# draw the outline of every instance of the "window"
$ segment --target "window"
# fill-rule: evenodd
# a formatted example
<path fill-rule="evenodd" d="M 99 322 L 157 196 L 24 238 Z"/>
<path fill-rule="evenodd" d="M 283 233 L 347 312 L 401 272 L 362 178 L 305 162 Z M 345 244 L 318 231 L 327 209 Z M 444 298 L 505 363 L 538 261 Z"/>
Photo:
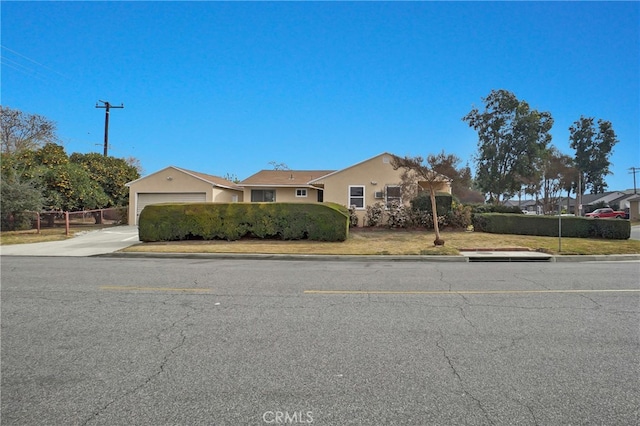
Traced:
<path fill-rule="evenodd" d="M 349 206 L 354 206 L 358 209 L 365 209 L 364 195 L 365 197 L 365 186 L 349 186 Z"/>
<path fill-rule="evenodd" d="M 251 202 L 276 202 L 276 195 L 275 190 L 251 190 Z"/>
<path fill-rule="evenodd" d="M 401 203 L 401 187 L 399 186 L 392 186 L 388 185 L 387 187 L 386 185 L 386 204 L 387 208 L 391 207 L 392 203 L 396 202 L 397 203 Z"/>
<path fill-rule="evenodd" d="M 296 197 L 307 197 L 307 189 L 305 188 L 300 188 L 296 189 Z"/>

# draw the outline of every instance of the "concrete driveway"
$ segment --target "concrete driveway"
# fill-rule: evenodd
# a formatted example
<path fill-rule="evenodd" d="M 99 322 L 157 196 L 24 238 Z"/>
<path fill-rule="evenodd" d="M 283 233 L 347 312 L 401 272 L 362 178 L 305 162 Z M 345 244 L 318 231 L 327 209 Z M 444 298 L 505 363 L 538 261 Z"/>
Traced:
<path fill-rule="evenodd" d="M 60 241 L 26 244 L 8 245 L 0 246 L 0 255 L 4 256 L 8 255 L 21 256 L 89 256 L 110 253 L 127 247 L 139 243 L 138 230 L 137 226 L 118 226 L 95 231 L 91 231 L 62 241 Z"/>
<path fill-rule="evenodd" d="M 636 225 L 631 227 L 631 234 L 630 239 L 639 240 L 640 240 L 640 225 Z"/>

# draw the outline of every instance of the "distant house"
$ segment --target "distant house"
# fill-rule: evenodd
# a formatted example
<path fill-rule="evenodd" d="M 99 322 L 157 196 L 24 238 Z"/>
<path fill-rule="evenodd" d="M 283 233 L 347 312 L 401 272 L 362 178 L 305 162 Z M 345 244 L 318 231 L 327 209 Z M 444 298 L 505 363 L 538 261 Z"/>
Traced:
<path fill-rule="evenodd" d="M 191 202 L 243 202 L 243 190 L 233 182 L 217 176 L 210 175 L 179 168 L 171 165 L 159 171 L 126 184 L 129 189 L 129 223 L 137 225 L 140 213 L 146 205 L 162 203 Z"/>
<path fill-rule="evenodd" d="M 171 166 L 127 184 L 130 192 L 129 205 L 129 223 L 137 225 L 140 212 L 146 205 L 171 202 L 297 202 L 306 203 L 331 202 L 346 206 L 354 206 L 360 223 L 363 224 L 367 206 L 380 202 L 387 205 L 395 200 L 407 203 L 400 188 L 402 171 L 393 169 L 391 162 L 393 155 L 389 153 L 383 153 L 341 170 L 263 170 L 236 184 L 219 177 L 191 171 Z M 436 190 L 451 194 L 451 180 L 442 175 L 442 182 Z"/>

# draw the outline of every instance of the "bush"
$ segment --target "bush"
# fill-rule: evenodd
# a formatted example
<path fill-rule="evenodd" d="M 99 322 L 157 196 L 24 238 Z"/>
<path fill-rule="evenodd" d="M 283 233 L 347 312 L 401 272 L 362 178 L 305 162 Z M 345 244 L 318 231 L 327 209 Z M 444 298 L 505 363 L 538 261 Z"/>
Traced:
<path fill-rule="evenodd" d="M 365 226 L 377 226 L 382 224 L 384 213 L 384 204 L 378 202 L 373 205 L 369 205 L 366 209 L 365 220 Z"/>
<path fill-rule="evenodd" d="M 474 214 L 473 219 L 474 230 L 482 232 L 506 234 L 549 236 L 558 236 L 559 220 L 557 216 L 541 216 L 494 213 Z M 599 219 L 591 219 L 579 217 L 565 217 L 561 218 L 562 237 L 621 239 L 629 239 L 631 230 L 631 226 L 629 220 Z"/>
<path fill-rule="evenodd" d="M 387 219 L 387 223 L 390 228 L 405 228 L 411 223 L 411 219 L 408 210 L 405 205 L 401 204 L 400 202 L 394 201 L 391 205 L 388 211 Z"/>
<path fill-rule="evenodd" d="M 349 210 L 348 208 L 349 214 L 349 226 L 352 227 L 357 227 L 359 219 L 356 213 L 356 207 L 354 206 L 350 206 Z"/>
<path fill-rule="evenodd" d="M 348 237 L 349 213 L 346 208 L 333 203 L 313 204 L 291 203 L 190 203 L 186 204 L 161 204 L 146 206 L 139 216 L 139 239 L 144 242 L 195 239 L 211 240 L 216 239 L 236 240 L 246 236 L 287 240 L 304 239 L 327 241 L 343 241 Z"/>
<path fill-rule="evenodd" d="M 411 202 L 411 206 L 413 210 L 425 211 L 430 213 L 432 210 L 430 196 L 430 192 L 420 192 Z M 436 193 L 436 204 L 437 212 L 438 216 L 444 216 L 448 214 L 451 209 L 452 203 L 452 195 L 447 193 Z"/>
<path fill-rule="evenodd" d="M 517 206 L 508 206 L 497 204 L 470 204 L 472 214 L 481 213 L 502 213 L 523 214 L 522 209 Z"/>
<path fill-rule="evenodd" d="M 451 211 L 447 215 L 447 219 L 448 225 L 452 226 L 452 227 L 465 229 L 469 227 L 472 223 L 472 207 L 453 202 Z"/>

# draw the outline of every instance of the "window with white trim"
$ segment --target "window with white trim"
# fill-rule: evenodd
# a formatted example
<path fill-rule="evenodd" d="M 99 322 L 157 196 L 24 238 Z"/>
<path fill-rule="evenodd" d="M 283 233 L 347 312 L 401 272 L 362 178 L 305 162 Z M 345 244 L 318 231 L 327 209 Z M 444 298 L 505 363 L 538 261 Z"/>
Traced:
<path fill-rule="evenodd" d="M 386 208 L 390 208 L 393 202 L 402 203 L 401 196 L 401 187 L 396 185 L 387 185 L 385 190 L 386 200 Z"/>
<path fill-rule="evenodd" d="M 365 187 L 361 185 L 355 186 L 349 186 L 349 206 L 355 206 L 356 209 L 365 209 Z"/>
<path fill-rule="evenodd" d="M 297 188 L 296 191 L 295 196 L 298 197 L 306 197 L 308 196 L 306 188 Z"/>

